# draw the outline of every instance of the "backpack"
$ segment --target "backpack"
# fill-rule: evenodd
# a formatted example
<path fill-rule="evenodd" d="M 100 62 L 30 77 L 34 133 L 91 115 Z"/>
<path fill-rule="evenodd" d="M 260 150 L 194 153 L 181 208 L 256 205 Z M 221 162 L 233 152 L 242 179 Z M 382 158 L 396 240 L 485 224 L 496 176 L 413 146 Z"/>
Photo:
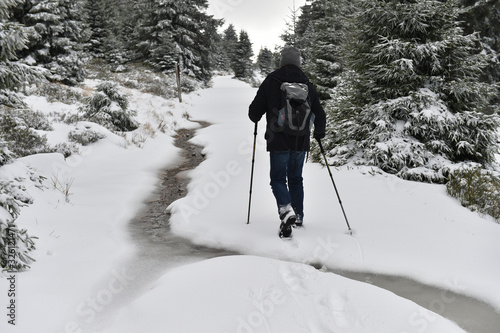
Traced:
<path fill-rule="evenodd" d="M 308 96 L 309 92 L 308 85 L 305 83 L 297 83 L 283 82 L 280 87 L 284 107 L 278 111 L 277 130 L 289 135 L 298 136 L 308 135 L 310 130 L 311 113 L 311 109 Z"/>

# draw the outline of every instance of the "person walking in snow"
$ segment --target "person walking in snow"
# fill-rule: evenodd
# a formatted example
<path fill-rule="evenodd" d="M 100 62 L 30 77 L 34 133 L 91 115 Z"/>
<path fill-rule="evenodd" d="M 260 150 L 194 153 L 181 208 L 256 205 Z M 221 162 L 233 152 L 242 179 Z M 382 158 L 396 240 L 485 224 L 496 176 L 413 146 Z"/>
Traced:
<path fill-rule="evenodd" d="M 302 226 L 304 217 L 303 205 L 304 195 L 302 172 L 306 154 L 310 149 L 310 129 L 309 122 L 314 123 L 313 138 L 320 139 L 325 136 L 326 120 L 326 115 L 321 105 L 315 88 L 301 69 L 301 53 L 296 47 L 286 46 L 283 50 L 281 55 L 280 68 L 269 74 L 260 86 L 254 99 L 249 107 L 249 117 L 252 122 L 256 123 L 266 114 L 266 131 L 265 136 L 267 144 L 267 150 L 270 154 L 270 184 L 277 203 L 280 220 L 279 237 L 290 237 L 294 226 Z M 305 90 L 309 110 L 308 123 L 301 132 L 285 131 L 284 119 L 287 114 L 284 107 L 290 107 L 293 103 L 294 98 L 286 99 L 285 87 L 289 83 L 300 83 Z"/>

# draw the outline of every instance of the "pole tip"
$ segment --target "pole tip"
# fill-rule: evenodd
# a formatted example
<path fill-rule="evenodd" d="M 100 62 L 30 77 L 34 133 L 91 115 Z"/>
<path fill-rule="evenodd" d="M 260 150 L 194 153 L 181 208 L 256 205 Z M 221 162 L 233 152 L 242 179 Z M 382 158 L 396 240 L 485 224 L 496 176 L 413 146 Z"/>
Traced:
<path fill-rule="evenodd" d="M 346 234 L 351 236 L 355 236 L 356 233 L 355 232 L 353 229 L 349 228 L 346 232 Z"/>

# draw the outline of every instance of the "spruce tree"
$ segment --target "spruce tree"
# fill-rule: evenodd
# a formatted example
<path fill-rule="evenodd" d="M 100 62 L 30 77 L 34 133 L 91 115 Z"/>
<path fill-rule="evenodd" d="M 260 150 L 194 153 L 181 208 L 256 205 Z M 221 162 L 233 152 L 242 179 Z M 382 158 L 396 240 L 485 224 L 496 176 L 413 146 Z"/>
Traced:
<path fill-rule="evenodd" d="M 281 36 L 281 38 L 285 43 L 287 45 L 298 47 L 297 42 L 297 27 L 299 16 L 300 9 L 297 9 L 295 5 L 295 0 L 293 3 L 293 7 L 289 8 L 290 12 L 288 16 L 288 20 L 286 20 L 286 28 L 284 32 Z"/>
<path fill-rule="evenodd" d="M 87 0 L 84 7 L 85 13 L 85 21 L 88 28 L 88 33 L 87 50 L 93 57 L 98 58 L 103 58 L 105 53 L 104 42 L 106 26 L 105 13 L 104 8 L 104 4 L 102 0 Z"/>
<path fill-rule="evenodd" d="M 166 71 L 172 70 L 178 62 L 184 73 L 202 80 L 207 80 L 211 75 L 210 68 L 211 64 L 210 55 L 212 49 L 211 40 L 212 35 L 206 35 L 217 32 L 213 27 L 222 23 L 205 13 L 208 5 L 206 0 L 190 0 L 181 2 L 172 0 L 149 0 L 136 5 L 139 15 L 139 23 L 134 33 L 134 38 L 137 42 L 137 53 L 139 57 L 146 60 L 159 70 Z"/>
<path fill-rule="evenodd" d="M 185 5 L 179 7 L 179 15 L 173 20 L 176 31 L 174 38 L 181 50 L 181 67 L 183 67 L 185 72 L 191 73 L 197 78 L 206 81 L 210 79 L 212 75 L 211 71 L 212 67 L 210 54 L 214 50 L 212 44 L 212 38 L 216 38 L 217 28 L 222 24 L 222 20 L 218 20 L 207 14 L 208 4 L 208 0 L 193 0 L 181 2 Z"/>
<path fill-rule="evenodd" d="M 29 58 L 28 62 L 39 64 L 49 64 L 52 60 L 51 47 L 53 35 L 60 29 L 60 11 L 58 7 L 58 0 L 34 0 L 23 15 L 21 19 L 21 23 L 28 27 L 32 27 L 36 34 L 31 35 L 27 49 L 20 56 L 24 58 Z"/>
<path fill-rule="evenodd" d="M 83 5 L 81 0 L 59 0 L 58 5 L 61 15 L 61 24 L 57 33 L 53 38 L 53 43 L 51 51 L 54 55 L 52 62 L 47 66 L 54 74 L 54 79 L 72 85 L 83 81 L 85 76 L 84 66 L 85 64 L 85 57 L 83 54 L 84 31 L 83 14 Z"/>
<path fill-rule="evenodd" d="M 336 90 L 336 98 L 329 110 L 331 133 L 327 141 L 334 161 L 344 164 L 348 161 L 377 166 L 383 170 L 407 179 L 442 182 L 446 180 L 449 164 L 471 161 L 486 165 L 494 162 L 497 144 L 498 117 L 486 116 L 481 112 L 487 104 L 487 96 L 494 90 L 493 86 L 477 81 L 485 64 L 484 55 L 478 52 L 475 46 L 478 41 L 477 34 L 465 34 L 458 21 L 460 7 L 456 1 L 443 1 L 425 0 L 419 1 L 363 0 L 352 26 L 350 40 L 345 49 L 349 71 L 344 72 L 345 81 Z"/>
<path fill-rule="evenodd" d="M 83 70 L 82 43 L 83 19 L 81 15 L 83 11 L 81 1 L 61 0 L 35 0 L 21 18 L 21 22 L 28 27 L 32 27 L 35 33 L 30 35 L 28 49 L 22 51 L 20 55 L 27 63 L 41 65 L 50 71 L 50 79 L 69 84 L 74 84 L 83 80 L 84 74 Z"/>
<path fill-rule="evenodd" d="M 3 38 L 0 38 L 0 105 L 12 107 L 22 104 L 21 100 L 15 93 L 27 83 L 37 81 L 41 79 L 40 73 L 26 64 L 22 64 L 16 61 L 18 52 L 27 48 L 28 38 L 32 32 L 21 24 L 10 19 L 13 13 L 13 8 L 20 2 L 16 0 L 5 0 L 0 3 L 0 34 Z"/>
<path fill-rule="evenodd" d="M 304 69 L 312 81 L 316 84 L 319 95 L 321 99 L 325 100 L 330 98 L 331 90 L 337 86 L 340 74 L 343 69 L 343 63 L 341 53 L 341 46 L 347 30 L 348 23 L 347 18 L 354 11 L 353 0 L 315 0 L 302 8 L 302 12 L 297 25 L 297 45 L 302 51 L 304 59 Z"/>
<path fill-rule="evenodd" d="M 242 30 L 240 33 L 239 38 L 235 52 L 234 58 L 232 60 L 232 68 L 235 74 L 235 77 L 241 79 L 248 78 L 252 77 L 252 59 L 253 54 L 252 45 L 247 32 Z"/>
<path fill-rule="evenodd" d="M 1 0 L 0 5 L 0 114 L 4 114 L 7 110 L 23 106 L 20 98 L 15 94 L 24 84 L 35 81 L 41 78 L 36 72 L 27 65 L 16 62 L 16 53 L 27 47 L 30 30 L 18 23 L 11 20 L 15 8 L 20 2 L 16 0 Z M 19 214 L 21 205 L 32 200 L 22 192 L 22 186 L 11 180 L 0 179 L 0 219 L 0 269 L 6 269 L 20 271 L 27 269 L 29 264 L 32 260 L 28 253 L 34 249 L 34 242 L 24 229 L 20 229 L 16 226 L 15 221 Z M 13 155 L 3 137 L 4 131 L 0 129 L 0 166 L 8 163 L 12 160 Z"/>
<path fill-rule="evenodd" d="M 129 61 L 134 60 L 134 48 L 135 42 L 133 38 L 133 33 L 137 23 L 135 22 L 136 13 L 134 12 L 135 0 L 123 0 L 119 2 L 119 13 L 121 20 L 121 37 L 124 50 L 123 56 L 124 60 Z"/>
<path fill-rule="evenodd" d="M 465 7 L 461 14 L 460 19 L 463 23 L 466 33 L 471 33 L 478 32 L 480 41 L 478 45 L 479 50 L 485 53 L 488 57 L 488 64 L 484 69 L 480 78 L 482 81 L 494 84 L 500 82 L 500 0 L 460 0 Z M 498 91 L 493 97 L 491 101 L 492 109 L 499 110 L 500 100 L 500 86 Z"/>
<path fill-rule="evenodd" d="M 173 16 L 179 14 L 179 9 L 175 2 L 171 0 L 165 1 L 155 1 L 153 4 L 154 11 L 152 14 L 152 29 L 150 32 L 150 53 L 147 60 L 160 71 L 165 71 L 175 69 L 175 63 L 179 61 L 178 50 L 176 48 L 176 43 L 174 39 L 175 31 L 173 20 Z M 189 38 L 191 34 L 187 34 L 186 38 Z"/>
<path fill-rule="evenodd" d="M 196 41 L 198 44 L 203 43 L 201 54 L 200 63 L 202 68 L 205 68 L 205 80 L 211 78 L 213 70 L 220 69 L 219 65 L 223 64 L 227 60 L 220 51 L 222 44 L 222 36 L 217 32 L 223 22 L 222 20 L 217 20 L 210 17 L 210 19 L 204 21 L 203 25 L 203 29 L 197 37 Z M 228 70 L 229 63 L 226 63 L 227 67 L 223 70 Z"/>
<path fill-rule="evenodd" d="M 266 75 L 270 73 L 274 70 L 275 66 L 274 67 L 273 53 L 267 48 L 261 48 L 261 49 L 257 58 L 257 65 L 260 71 L 263 75 Z"/>
<path fill-rule="evenodd" d="M 114 66 L 118 66 L 130 60 L 134 59 L 133 50 L 133 42 L 132 33 L 134 29 L 133 22 L 137 22 L 137 17 L 133 7 L 133 2 L 129 0 L 87 0 L 85 8 L 85 20 L 88 27 L 89 33 L 87 48 L 90 53 L 93 57 L 105 59 L 107 63 Z"/>
<path fill-rule="evenodd" d="M 119 0 L 106 0 L 104 8 L 105 12 L 104 17 L 106 17 L 105 24 L 105 28 L 103 41 L 104 57 L 108 63 L 113 65 L 118 66 L 128 61 L 130 57 L 129 51 L 127 49 L 127 37 L 126 32 L 131 28 L 127 27 L 126 23 L 131 21 L 131 9 L 129 1 Z"/>
<path fill-rule="evenodd" d="M 156 0 L 146 0 L 134 3 L 134 16 L 133 20 L 136 24 L 131 37 L 134 46 L 133 50 L 134 54 L 134 60 L 144 61 L 150 58 L 151 54 L 151 50 L 159 45 L 158 37 L 159 33 L 157 29 L 158 19 L 155 12 L 155 8 Z"/>
<path fill-rule="evenodd" d="M 466 7 L 460 17 L 467 33 L 478 32 L 481 40 L 483 49 L 490 49 L 492 56 L 483 74 L 482 79 L 491 82 L 500 82 L 500 61 L 499 57 L 500 49 L 500 0 L 461 0 L 462 4 Z"/>
<path fill-rule="evenodd" d="M 210 55 L 210 59 L 212 66 L 214 70 L 226 72 L 230 71 L 230 61 L 224 45 L 224 35 L 216 32 L 218 31 L 213 31 L 212 35 L 213 41 L 212 43 L 213 51 Z"/>
<path fill-rule="evenodd" d="M 234 59 L 235 59 L 237 46 L 238 42 L 238 37 L 237 33 L 233 24 L 231 24 L 224 30 L 223 35 L 222 43 L 224 51 L 224 52 L 228 61 L 228 67 L 231 67 Z"/>

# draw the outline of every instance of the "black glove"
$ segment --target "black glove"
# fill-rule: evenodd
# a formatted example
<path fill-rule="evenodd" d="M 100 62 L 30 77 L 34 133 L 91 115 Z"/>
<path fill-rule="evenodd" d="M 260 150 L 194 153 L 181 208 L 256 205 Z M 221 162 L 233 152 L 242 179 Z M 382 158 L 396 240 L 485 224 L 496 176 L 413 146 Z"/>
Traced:
<path fill-rule="evenodd" d="M 325 133 L 323 133 L 325 132 L 321 133 L 315 131 L 313 134 L 313 138 L 317 140 L 319 140 L 325 137 Z"/>

